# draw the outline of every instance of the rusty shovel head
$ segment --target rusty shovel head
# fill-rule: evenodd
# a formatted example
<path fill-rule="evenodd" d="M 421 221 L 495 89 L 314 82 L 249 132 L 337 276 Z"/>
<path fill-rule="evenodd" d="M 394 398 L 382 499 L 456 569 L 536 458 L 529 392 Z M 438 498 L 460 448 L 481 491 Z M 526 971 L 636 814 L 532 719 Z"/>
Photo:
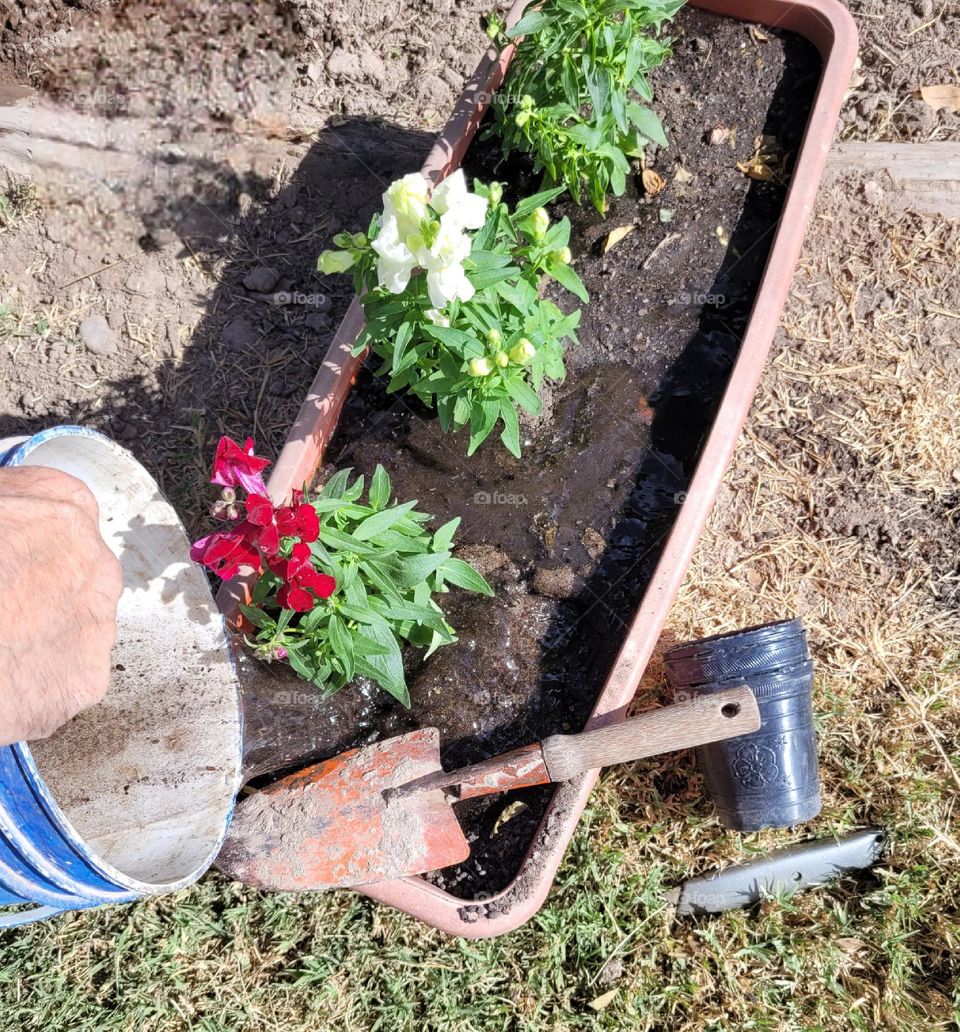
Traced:
<path fill-rule="evenodd" d="M 439 789 L 385 801 L 382 791 L 441 770 L 438 730 L 427 728 L 349 752 L 290 775 L 239 801 L 216 866 L 228 876 L 254 887 L 283 891 L 310 891 L 362 885 L 432 871 L 467 859 L 470 848 L 445 793 Z"/>

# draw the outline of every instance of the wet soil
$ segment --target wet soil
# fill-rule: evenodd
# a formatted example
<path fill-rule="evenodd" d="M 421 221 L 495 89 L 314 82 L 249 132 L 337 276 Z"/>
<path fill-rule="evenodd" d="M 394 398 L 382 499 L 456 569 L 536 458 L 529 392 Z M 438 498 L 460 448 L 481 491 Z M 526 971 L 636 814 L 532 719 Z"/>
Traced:
<path fill-rule="evenodd" d="M 569 349 L 567 381 L 553 387 L 540 420 L 524 426 L 522 460 L 513 459 L 493 437 L 468 461 L 465 435 L 444 436 L 431 412 L 405 398 L 388 395 L 367 369 L 348 401 L 327 457 L 331 468 L 348 466 L 369 475 L 379 461 L 390 470 L 399 498 L 414 498 L 440 522 L 460 515 L 459 554 L 482 570 L 497 591 L 493 601 L 453 592 L 443 604 L 461 639 L 423 665 L 410 656 L 411 711 L 363 685 L 351 687 L 316 711 L 330 738 L 315 744 L 329 752 L 426 725 L 439 727 L 444 766 L 462 765 L 553 733 L 580 730 L 595 703 L 680 506 L 742 338 L 784 198 L 791 156 L 798 146 L 821 66 L 813 48 L 791 34 L 750 34 L 743 24 L 687 9 L 678 17 L 674 59 L 657 75 L 655 90 L 671 144 L 647 159 L 668 184 L 655 198 L 645 194 L 638 173 L 626 196 L 613 202 L 605 219 L 566 200 L 553 205 L 553 217 L 571 217 L 576 267 L 591 294 L 577 345 Z M 457 808 L 473 849 L 470 861 L 432 876 L 435 883 L 465 898 L 481 898 L 504 887 L 514 876 L 552 792 L 549 788 L 472 801 Z M 530 193 L 537 185 L 522 163 L 500 164 L 494 146 L 477 140 L 466 158 L 469 174 L 505 180 L 513 193 Z M 772 182 L 752 180 L 734 167 L 752 156 L 757 136 L 775 136 L 784 157 Z M 603 246 L 610 229 L 631 225 L 634 230 L 604 254 Z M 551 287 L 557 303 L 570 308 L 574 301 Z M 296 690 L 282 677 L 277 694 Z"/>

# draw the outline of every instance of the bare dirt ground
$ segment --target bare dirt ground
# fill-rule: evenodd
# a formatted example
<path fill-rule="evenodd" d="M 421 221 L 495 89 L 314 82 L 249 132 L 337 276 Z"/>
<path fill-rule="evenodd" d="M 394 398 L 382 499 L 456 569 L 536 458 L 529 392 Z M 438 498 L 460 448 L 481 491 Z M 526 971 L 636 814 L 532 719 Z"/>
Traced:
<path fill-rule="evenodd" d="M 642 893 L 660 877 L 672 881 L 783 840 L 769 833 L 745 845 L 710 822 L 689 757 L 607 775 L 537 935 L 467 957 L 407 921 L 348 898 L 266 902 L 213 879 L 176 900 L 74 919 L 3 943 L 0 953 L 9 972 L 0 1027 L 25 1028 L 51 1014 L 46 1027 L 100 1027 L 100 1007 L 115 1009 L 119 1027 L 213 1027 L 255 1027 L 371 1027 L 377 1019 L 456 1027 L 425 985 L 448 985 L 459 1015 L 476 1006 L 478 1027 L 617 1027 L 750 1028 L 758 1005 L 782 1028 L 948 1028 L 956 1018 L 960 848 L 955 817 L 960 566 L 960 453 L 955 422 L 960 400 L 960 232 L 956 221 L 892 209 L 869 177 L 853 176 L 823 190 L 759 397 L 663 643 L 794 614 L 805 618 L 817 660 L 826 807 L 817 832 L 877 822 L 893 833 L 893 851 L 875 879 L 808 896 L 796 906 L 682 928 L 663 922 Z M 217 436 L 254 431 L 265 453 L 275 455 L 347 296 L 334 293 L 313 271 L 316 256 L 339 227 L 343 195 L 373 211 L 385 181 L 416 166 L 485 45 L 478 0 L 192 4 L 139 0 L 0 0 L 0 164 L 11 171 L 0 201 L 0 435 L 25 434 L 56 422 L 86 422 L 123 442 L 155 473 L 193 531 L 204 525 L 204 472 Z M 837 131 L 843 140 L 958 141 L 960 117 L 921 100 L 920 87 L 957 82 L 958 11 L 948 2 L 850 4 L 861 33 L 861 60 Z M 641 700 L 664 691 L 656 663 L 641 686 Z M 607 915 L 595 941 L 581 900 Z M 393 957 L 396 985 L 379 982 L 383 954 Z M 480 988 L 454 981 L 460 969 L 482 972 Z M 545 955 L 548 935 L 562 936 L 565 956 Z M 586 1005 L 613 988 L 621 994 L 596 1012 Z M 323 984 L 314 1001 L 301 985 Z M 168 992 L 170 1009 L 150 1009 Z"/>

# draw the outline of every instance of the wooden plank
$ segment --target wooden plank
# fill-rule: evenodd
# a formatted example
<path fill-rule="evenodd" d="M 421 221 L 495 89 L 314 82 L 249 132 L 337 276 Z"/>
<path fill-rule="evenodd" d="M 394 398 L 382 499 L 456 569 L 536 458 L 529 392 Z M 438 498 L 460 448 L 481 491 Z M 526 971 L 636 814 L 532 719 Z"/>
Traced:
<path fill-rule="evenodd" d="M 849 142 L 837 144 L 829 153 L 825 173 L 825 182 L 834 181 L 846 175 L 855 174 L 876 183 L 882 193 L 878 200 L 897 210 L 911 210 L 960 219 L 960 143 L 881 143 Z"/>

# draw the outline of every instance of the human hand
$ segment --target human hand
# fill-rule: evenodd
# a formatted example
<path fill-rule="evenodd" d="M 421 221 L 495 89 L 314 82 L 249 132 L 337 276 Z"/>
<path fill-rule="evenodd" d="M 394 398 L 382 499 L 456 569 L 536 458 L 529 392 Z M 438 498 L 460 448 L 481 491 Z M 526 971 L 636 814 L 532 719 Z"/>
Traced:
<path fill-rule="evenodd" d="M 123 586 L 120 564 L 99 535 L 97 502 L 84 484 L 72 476 L 44 467 L 0 468 L 0 525 L 5 529 L 0 564 L 0 746 L 19 740 L 47 737 L 68 720 L 104 697 L 110 679 L 110 655 L 116 634 L 116 607 Z"/>

